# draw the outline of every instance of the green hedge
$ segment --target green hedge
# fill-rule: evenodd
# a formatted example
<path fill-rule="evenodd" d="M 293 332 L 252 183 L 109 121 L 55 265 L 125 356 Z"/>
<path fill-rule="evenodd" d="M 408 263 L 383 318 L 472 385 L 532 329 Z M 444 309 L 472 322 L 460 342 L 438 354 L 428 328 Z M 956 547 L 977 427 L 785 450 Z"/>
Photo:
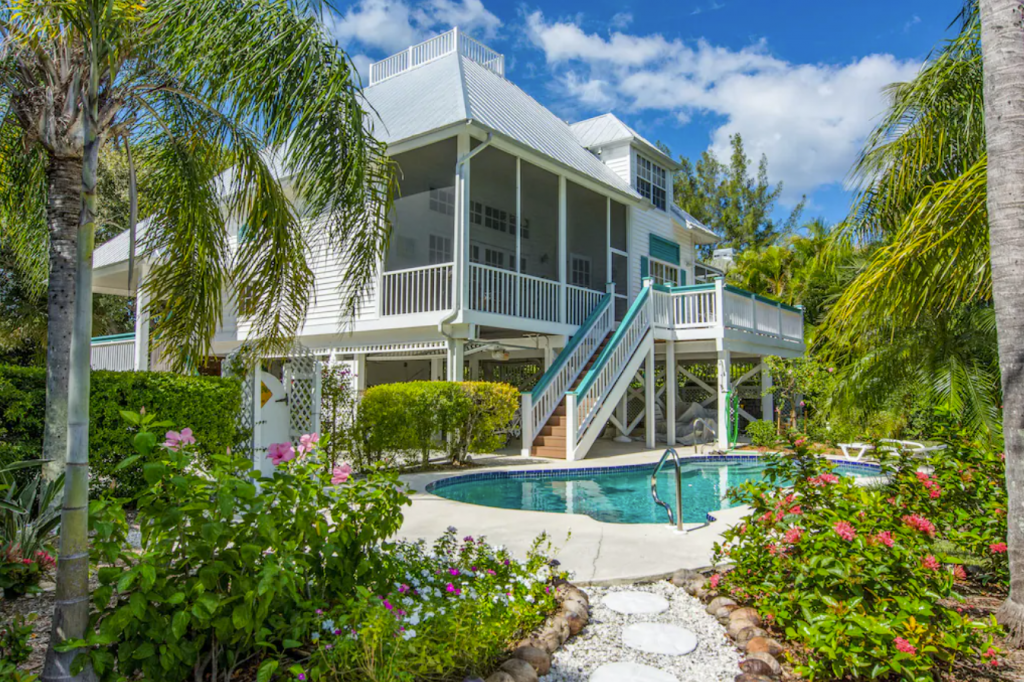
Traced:
<path fill-rule="evenodd" d="M 113 469 L 124 458 L 134 453 L 131 440 L 134 435 L 120 415 L 121 410 L 137 411 L 141 408 L 163 420 L 192 429 L 201 451 L 211 454 L 234 446 L 241 440 L 237 425 L 241 396 L 238 380 L 218 377 L 187 377 L 169 373 L 92 371 L 91 380 L 90 427 L 90 457 L 91 479 L 94 490 L 111 490 L 118 496 L 134 495 L 144 484 L 140 463 L 111 475 Z M 0 463 L 40 457 L 45 403 L 45 369 L 0 366 Z"/>
<path fill-rule="evenodd" d="M 362 465 L 384 461 L 397 466 L 417 457 L 425 464 L 432 451 L 442 450 L 454 464 L 463 461 L 467 452 L 492 452 L 503 445 L 505 438 L 500 432 L 512 419 L 519 403 L 519 391 L 508 384 L 481 382 L 408 382 L 377 386 L 367 390 L 359 406 L 354 453 L 361 455 Z"/>

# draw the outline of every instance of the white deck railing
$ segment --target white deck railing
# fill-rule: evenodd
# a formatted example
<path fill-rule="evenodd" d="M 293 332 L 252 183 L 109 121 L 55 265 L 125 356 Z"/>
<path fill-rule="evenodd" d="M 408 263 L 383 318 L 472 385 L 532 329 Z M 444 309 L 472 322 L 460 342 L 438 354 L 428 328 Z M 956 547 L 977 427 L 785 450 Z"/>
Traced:
<path fill-rule="evenodd" d="M 567 394 L 567 445 L 571 452 L 580 440 L 618 378 L 638 347 L 652 327 L 653 307 L 650 295 L 651 287 L 645 286 L 632 305 L 617 330 L 578 387 Z"/>
<path fill-rule="evenodd" d="M 567 285 L 567 323 L 573 325 L 582 325 L 605 296 L 605 293 L 572 285 Z"/>
<path fill-rule="evenodd" d="M 462 55 L 488 69 L 500 76 L 504 77 L 504 56 L 479 42 L 460 32 L 457 27 L 447 32 L 408 48 L 381 61 L 370 64 L 370 85 L 372 85 L 457 51 Z"/>
<path fill-rule="evenodd" d="M 705 284 L 686 287 L 670 287 L 655 286 L 653 293 L 654 326 L 659 329 L 678 330 L 714 329 L 720 326 L 795 343 L 803 343 L 803 314 L 801 310 L 724 284 L 720 280 L 713 284 Z"/>
<path fill-rule="evenodd" d="M 385 316 L 402 315 L 449 310 L 453 307 L 452 286 L 452 263 L 384 272 L 381 278 L 380 299 L 380 315 Z"/>
<path fill-rule="evenodd" d="M 559 322 L 559 283 L 541 278 L 476 263 L 471 263 L 469 269 L 469 309 L 482 312 L 549 322 Z"/>
<path fill-rule="evenodd" d="M 126 334 L 109 337 L 98 337 L 92 341 L 90 367 L 94 370 L 130 371 L 135 370 L 135 336 Z"/>
<path fill-rule="evenodd" d="M 598 347 L 615 326 L 614 296 L 606 293 L 600 300 L 589 318 L 546 372 L 531 392 L 522 395 L 522 447 L 524 455 L 528 455 L 539 430 L 549 419 Z"/>

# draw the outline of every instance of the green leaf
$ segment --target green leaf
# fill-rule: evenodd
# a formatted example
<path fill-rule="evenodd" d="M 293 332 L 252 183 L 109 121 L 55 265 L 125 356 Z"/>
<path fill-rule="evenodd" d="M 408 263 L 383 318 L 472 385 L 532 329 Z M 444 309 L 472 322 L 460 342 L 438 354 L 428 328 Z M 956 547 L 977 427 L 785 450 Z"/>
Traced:
<path fill-rule="evenodd" d="M 113 472 L 117 472 L 122 470 L 130 466 L 140 459 L 143 455 L 137 454 L 126 458 L 119 463 L 113 470 Z"/>
<path fill-rule="evenodd" d="M 156 447 L 157 441 L 157 435 L 148 431 L 144 431 L 136 434 L 133 443 L 137 451 L 144 455 L 148 455 Z"/>
<path fill-rule="evenodd" d="M 139 592 L 134 592 L 129 599 L 129 604 L 133 614 L 141 621 L 145 618 L 147 607 L 147 602 L 143 595 Z"/>
<path fill-rule="evenodd" d="M 296 648 L 301 647 L 301 642 L 295 640 L 289 639 L 285 639 L 282 643 L 282 647 L 285 649 Z"/>
<path fill-rule="evenodd" d="M 120 414 L 123 419 L 130 424 L 137 426 L 141 424 L 142 416 L 138 413 L 127 411 L 121 410 Z"/>
<path fill-rule="evenodd" d="M 145 642 L 135 650 L 132 655 L 132 658 L 138 660 L 148 659 L 154 656 L 156 652 L 154 644 L 150 642 Z"/>
<path fill-rule="evenodd" d="M 177 592 L 170 597 L 166 602 L 169 605 L 176 605 L 182 603 L 185 599 L 185 594 L 181 592 Z"/>
<path fill-rule="evenodd" d="M 156 568 L 150 564 L 142 564 L 139 568 L 142 577 L 140 583 L 140 588 L 144 591 L 149 591 L 155 583 L 156 579 Z"/>
<path fill-rule="evenodd" d="M 273 674 L 278 669 L 278 660 L 265 660 L 260 667 L 257 674 L 256 682 L 269 682 Z"/>
<path fill-rule="evenodd" d="M 144 478 L 150 485 L 154 485 L 163 479 L 166 474 L 166 467 L 163 463 L 157 462 L 151 462 L 144 464 L 143 469 Z"/>
<path fill-rule="evenodd" d="M 180 639 L 186 632 L 190 619 L 188 612 L 184 611 L 180 611 L 176 613 L 172 619 L 172 633 L 176 639 Z"/>

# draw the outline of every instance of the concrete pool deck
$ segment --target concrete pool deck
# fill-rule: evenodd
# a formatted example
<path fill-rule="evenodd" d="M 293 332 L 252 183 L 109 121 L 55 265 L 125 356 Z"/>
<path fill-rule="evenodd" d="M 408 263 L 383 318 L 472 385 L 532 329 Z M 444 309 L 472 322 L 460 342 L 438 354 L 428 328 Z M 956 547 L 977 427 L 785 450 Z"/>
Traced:
<path fill-rule="evenodd" d="M 681 568 L 697 569 L 710 566 L 714 544 L 725 529 L 737 523 L 744 513 L 744 508 L 740 507 L 714 512 L 717 521 L 707 526 L 687 525 L 695 529 L 682 534 L 667 524 L 619 524 L 600 522 L 585 515 L 502 509 L 451 501 L 425 491 L 429 484 L 440 479 L 472 473 L 602 467 L 656 463 L 666 448 L 646 450 L 642 443 L 621 444 L 610 441 L 599 441 L 586 459 L 575 462 L 523 458 L 510 452 L 486 456 L 474 456 L 474 462 L 483 465 L 463 472 L 443 472 L 404 475 L 400 478 L 412 487 L 412 507 L 407 510 L 398 537 L 410 540 L 424 539 L 430 542 L 442 535 L 449 526 L 457 527 L 459 536 L 485 536 L 491 544 L 503 545 L 518 556 L 524 556 L 538 535 L 545 531 L 553 544 L 554 556 L 582 583 L 605 583 L 628 582 L 667 575 Z M 694 447 L 676 447 L 680 457 L 696 454 Z"/>

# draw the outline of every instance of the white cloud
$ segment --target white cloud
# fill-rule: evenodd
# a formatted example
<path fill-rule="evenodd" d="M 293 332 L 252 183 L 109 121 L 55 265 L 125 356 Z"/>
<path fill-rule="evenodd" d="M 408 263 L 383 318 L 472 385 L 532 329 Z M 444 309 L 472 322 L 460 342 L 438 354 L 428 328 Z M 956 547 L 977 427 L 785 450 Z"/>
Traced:
<path fill-rule="evenodd" d="M 326 30 L 344 46 L 356 44 L 368 49 L 394 53 L 457 25 L 482 40 L 493 39 L 501 25 L 500 19 L 484 7 L 482 0 L 424 0 L 415 4 L 402 0 L 358 0 L 342 14 L 325 17 Z"/>
<path fill-rule="evenodd" d="M 820 186 L 844 180 L 859 148 L 886 104 L 881 90 L 890 83 L 910 79 L 920 67 L 918 63 L 898 60 L 890 55 L 870 55 L 846 64 L 794 64 L 773 56 L 764 40 L 737 51 L 703 42 L 686 43 L 656 34 L 642 36 L 613 31 L 607 37 L 586 33 L 573 21 L 550 22 L 538 11 L 526 16 L 529 39 L 544 52 L 560 91 L 584 109 L 672 115 L 682 125 L 695 114 L 714 114 L 724 120 L 713 132 L 709 148 L 720 155 L 728 153 L 728 136 L 740 132 L 753 161 L 767 153 L 772 181 L 784 181 L 789 199 Z"/>

